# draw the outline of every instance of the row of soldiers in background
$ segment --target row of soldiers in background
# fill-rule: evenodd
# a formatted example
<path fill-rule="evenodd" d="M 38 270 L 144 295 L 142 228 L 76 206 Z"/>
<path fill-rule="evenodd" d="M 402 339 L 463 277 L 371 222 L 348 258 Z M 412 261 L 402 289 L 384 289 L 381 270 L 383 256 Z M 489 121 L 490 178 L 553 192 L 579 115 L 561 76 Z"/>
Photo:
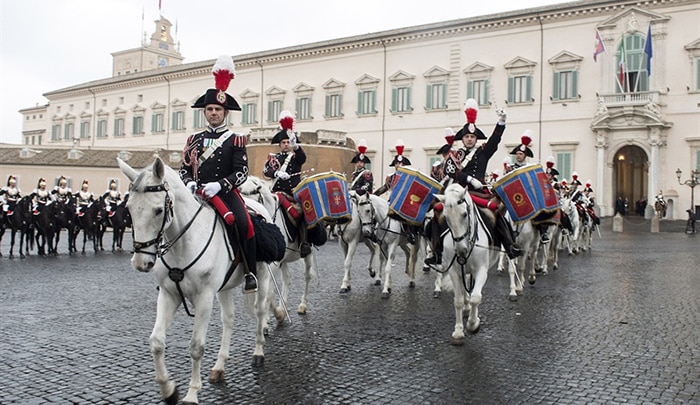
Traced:
<path fill-rule="evenodd" d="M 74 197 L 76 208 L 76 214 L 81 216 L 86 208 L 90 206 L 95 200 L 95 196 L 89 189 L 89 180 L 83 180 L 80 190 L 74 193 L 68 185 L 68 181 L 66 177 L 60 176 L 54 188 L 50 190 L 47 187 L 47 180 L 43 177 L 38 180 L 37 186 L 29 195 L 32 201 L 32 209 L 34 215 L 39 215 L 43 207 L 54 202 L 66 202 Z M 23 195 L 17 184 L 17 179 L 15 175 L 10 175 L 7 180 L 7 184 L 0 191 L 0 196 L 4 212 L 11 216 L 15 205 Z M 102 196 L 105 202 L 108 213 L 111 214 L 121 200 L 121 194 L 117 188 L 117 184 L 115 180 L 111 180 L 106 191 Z"/>

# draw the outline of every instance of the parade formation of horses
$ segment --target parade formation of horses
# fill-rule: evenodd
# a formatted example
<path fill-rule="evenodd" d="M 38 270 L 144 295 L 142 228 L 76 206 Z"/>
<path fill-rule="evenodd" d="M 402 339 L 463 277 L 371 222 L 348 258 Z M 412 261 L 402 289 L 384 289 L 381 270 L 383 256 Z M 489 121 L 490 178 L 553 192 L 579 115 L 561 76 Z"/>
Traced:
<path fill-rule="evenodd" d="M 5 227 L 10 230 L 10 250 L 9 257 L 14 259 L 14 248 L 16 241 L 17 234 L 19 234 L 19 254 L 20 258 L 25 258 L 29 253 L 30 249 L 33 249 L 34 241 L 33 234 L 32 203 L 29 195 L 21 198 L 15 203 L 10 205 L 8 210 L 5 214 Z"/>
<path fill-rule="evenodd" d="M 358 198 L 357 209 L 361 222 L 363 235 L 367 238 L 376 239 L 380 247 L 380 260 L 379 269 L 384 275 L 384 284 L 382 292 L 382 298 L 389 298 L 392 289 L 391 272 L 392 264 L 399 247 L 406 255 L 405 272 L 409 279 L 409 287 L 414 289 L 416 268 L 423 265 L 418 263 L 418 252 L 420 244 L 419 240 L 409 244 L 406 234 L 402 229 L 402 222 L 389 216 L 389 205 L 386 200 L 376 195 L 367 193 Z"/>
<path fill-rule="evenodd" d="M 112 244 L 112 252 L 122 252 L 123 250 L 122 244 L 125 231 L 127 227 L 131 227 L 131 218 L 125 204 L 128 202 L 128 194 L 123 201 L 113 207 L 111 211 L 107 212 L 106 218 L 104 223 L 106 228 L 107 227 L 111 228 L 113 233 Z"/>
<path fill-rule="evenodd" d="M 495 241 L 490 233 L 468 191 L 458 184 L 452 184 L 446 188 L 444 194 L 435 196 L 444 204 L 443 212 L 450 231 L 445 237 L 442 267 L 449 273 L 454 293 L 455 324 L 452 336 L 452 344 L 459 345 L 464 344 L 464 329 L 463 316 L 465 308 L 468 312 L 466 328 L 469 332 L 474 333 L 478 331 L 480 324 L 478 308 L 482 301 L 482 290 L 486 282 L 489 269 L 497 267 L 500 247 L 495 245 Z"/>
<path fill-rule="evenodd" d="M 285 237 L 286 243 L 286 248 L 284 257 L 278 264 L 282 280 L 282 287 L 279 299 L 276 306 L 270 296 L 271 308 L 278 323 L 282 323 L 287 315 L 285 308 L 291 281 L 289 269 L 289 264 L 302 260 L 304 264 L 304 277 L 305 285 L 300 304 L 297 309 L 297 314 L 306 314 L 308 306 L 308 298 L 311 279 L 316 270 L 314 266 L 316 262 L 314 248 L 307 257 L 301 258 L 299 251 L 299 241 L 291 236 L 296 235 L 296 231 L 289 229 L 284 210 L 279 203 L 278 196 L 271 192 L 270 188 L 259 178 L 254 176 L 248 176 L 246 182 L 239 187 L 242 195 L 260 203 L 265 207 L 272 219 L 272 223 L 276 224 Z"/>
<path fill-rule="evenodd" d="M 121 170 L 131 182 L 128 208 L 132 218 L 134 251 L 131 262 L 135 269 L 144 272 L 154 272 L 159 285 L 156 319 L 150 338 L 150 342 L 155 368 L 155 379 L 166 402 L 170 404 L 177 404 L 179 395 L 175 382 L 171 379 L 165 364 L 165 334 L 181 304 L 189 312 L 187 301 L 194 307 L 194 326 L 189 346 L 192 365 L 189 389 L 182 403 L 198 403 L 197 394 L 202 386 L 200 371 L 206 336 L 215 298 L 219 301 L 223 329 L 220 349 L 209 379 L 214 382 L 223 380 L 225 363 L 228 358 L 234 319 L 233 288 L 243 286 L 244 276 L 240 259 L 236 258 L 228 243 L 228 238 L 223 221 L 208 204 L 196 198 L 184 185 L 175 171 L 157 157 L 151 167 L 139 172 L 121 160 L 117 160 Z M 263 346 L 265 341 L 264 332 L 268 310 L 270 275 L 264 262 L 257 263 L 258 291 L 244 296 L 244 301 L 257 320 L 253 361 L 256 366 L 264 362 Z M 272 220 L 266 213 L 261 212 L 267 221 Z M 231 275 L 229 269 L 235 269 Z"/>

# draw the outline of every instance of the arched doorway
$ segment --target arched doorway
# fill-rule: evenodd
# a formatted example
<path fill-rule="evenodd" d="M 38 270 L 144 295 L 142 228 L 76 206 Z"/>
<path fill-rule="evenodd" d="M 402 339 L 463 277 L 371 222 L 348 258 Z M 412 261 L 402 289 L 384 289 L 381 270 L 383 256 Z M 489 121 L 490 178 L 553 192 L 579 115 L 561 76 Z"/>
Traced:
<path fill-rule="evenodd" d="M 624 147 L 617 151 L 614 157 L 613 168 L 613 197 L 616 201 L 620 196 L 628 201 L 628 215 L 644 215 L 644 209 L 646 206 L 648 191 L 648 168 L 649 164 L 648 157 L 645 151 L 637 146 L 630 145 Z"/>

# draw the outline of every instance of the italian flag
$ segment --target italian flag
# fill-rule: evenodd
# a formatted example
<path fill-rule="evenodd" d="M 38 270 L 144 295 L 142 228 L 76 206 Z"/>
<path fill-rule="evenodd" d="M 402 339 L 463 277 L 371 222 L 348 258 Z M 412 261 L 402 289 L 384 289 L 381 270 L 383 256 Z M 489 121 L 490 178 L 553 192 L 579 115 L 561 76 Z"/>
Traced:
<path fill-rule="evenodd" d="M 619 65 L 618 80 L 620 87 L 621 91 L 625 92 L 625 63 L 626 55 L 625 44 L 625 40 L 624 35 L 618 48 L 619 60 Z"/>

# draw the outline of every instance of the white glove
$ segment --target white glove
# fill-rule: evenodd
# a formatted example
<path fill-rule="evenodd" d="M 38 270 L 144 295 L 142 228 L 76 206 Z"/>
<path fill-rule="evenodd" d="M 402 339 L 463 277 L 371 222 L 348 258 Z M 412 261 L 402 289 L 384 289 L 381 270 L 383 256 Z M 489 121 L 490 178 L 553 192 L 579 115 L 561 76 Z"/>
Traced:
<path fill-rule="evenodd" d="M 276 173 L 275 171 L 275 177 L 281 180 L 288 180 L 290 177 L 289 173 L 281 171 L 277 171 Z"/>
<path fill-rule="evenodd" d="M 473 188 L 478 189 L 482 189 L 484 186 L 482 182 L 477 179 L 471 176 L 467 176 L 467 181 L 471 184 Z"/>
<path fill-rule="evenodd" d="M 506 119 L 506 113 L 502 108 L 498 108 L 496 111 L 496 113 L 498 117 L 498 123 L 502 125 L 505 125 Z"/>
<path fill-rule="evenodd" d="M 220 183 L 218 182 L 209 182 L 204 185 L 203 191 L 206 197 L 210 198 L 217 194 L 221 189 L 222 188 Z"/>
<path fill-rule="evenodd" d="M 295 149 L 296 149 L 297 143 L 297 138 L 295 134 L 295 133 L 290 131 L 289 134 L 289 138 L 290 146 Z"/>
<path fill-rule="evenodd" d="M 190 191 L 193 195 L 195 192 L 197 187 L 197 183 L 194 181 L 189 181 L 186 185 L 186 186 Z"/>

